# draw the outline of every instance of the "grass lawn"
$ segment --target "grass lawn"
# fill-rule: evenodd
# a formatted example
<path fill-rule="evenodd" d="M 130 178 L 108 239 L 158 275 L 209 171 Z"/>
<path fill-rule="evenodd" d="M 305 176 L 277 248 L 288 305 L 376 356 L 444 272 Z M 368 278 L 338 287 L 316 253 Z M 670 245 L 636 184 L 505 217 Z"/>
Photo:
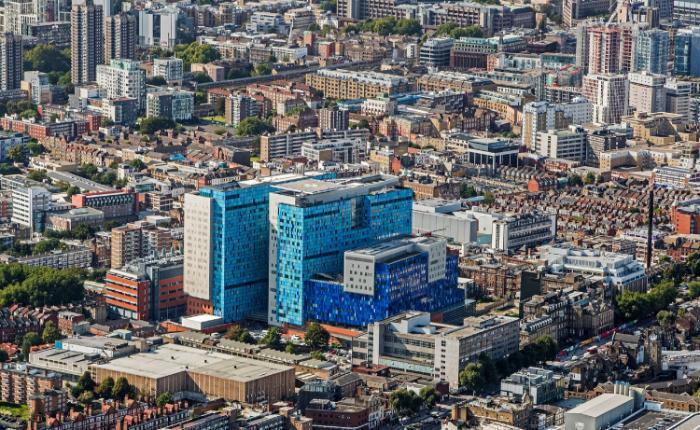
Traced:
<path fill-rule="evenodd" d="M 27 421 L 29 417 L 28 405 L 22 404 L 22 405 L 6 402 L 0 402 L 0 414 L 5 415 L 9 415 Z"/>
<path fill-rule="evenodd" d="M 225 118 L 222 116 L 210 116 L 206 117 L 202 117 L 203 121 L 204 120 L 225 124 L 226 122 Z"/>

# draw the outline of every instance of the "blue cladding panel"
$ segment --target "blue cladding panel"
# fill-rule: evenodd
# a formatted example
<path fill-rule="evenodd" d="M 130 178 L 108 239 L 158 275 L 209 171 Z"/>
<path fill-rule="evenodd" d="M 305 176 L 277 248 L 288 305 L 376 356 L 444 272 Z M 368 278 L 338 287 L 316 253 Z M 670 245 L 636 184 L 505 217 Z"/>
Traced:
<path fill-rule="evenodd" d="M 316 279 L 312 279 L 306 282 L 306 318 L 326 323 L 360 327 L 411 310 L 432 312 L 464 302 L 464 292 L 458 288 L 458 256 L 447 255 L 445 278 L 429 284 L 427 280 L 428 261 L 426 252 L 388 263 L 380 263 L 375 266 L 375 292 L 373 296 L 344 292 L 342 283 Z"/>
<path fill-rule="evenodd" d="M 347 250 L 366 246 L 377 241 L 411 233 L 412 217 L 412 191 L 407 189 L 394 189 L 384 192 L 301 207 L 284 204 L 279 205 L 278 214 L 277 259 L 277 317 L 279 322 L 297 325 L 303 325 L 306 320 L 304 283 L 314 275 L 320 273 L 337 273 L 342 270 L 343 252 Z"/>

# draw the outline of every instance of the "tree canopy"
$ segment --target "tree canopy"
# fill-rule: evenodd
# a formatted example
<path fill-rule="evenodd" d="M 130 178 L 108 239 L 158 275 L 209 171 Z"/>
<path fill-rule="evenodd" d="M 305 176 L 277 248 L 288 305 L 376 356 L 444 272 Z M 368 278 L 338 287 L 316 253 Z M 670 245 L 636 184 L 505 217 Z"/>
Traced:
<path fill-rule="evenodd" d="M 401 389 L 392 392 L 389 397 L 389 405 L 398 415 L 405 416 L 409 416 L 414 414 L 420 410 L 424 402 L 422 398 L 414 392 L 406 389 Z"/>
<path fill-rule="evenodd" d="M 330 335 L 327 330 L 323 328 L 319 323 L 313 322 L 308 327 L 305 333 L 304 339 L 306 344 L 313 349 L 319 349 L 327 347 L 330 339 Z"/>
<path fill-rule="evenodd" d="M 139 128 L 141 133 L 146 134 L 153 134 L 157 132 L 175 128 L 176 125 L 171 119 L 163 117 L 151 117 L 147 118 L 144 118 L 141 120 Z"/>
<path fill-rule="evenodd" d="M 79 271 L 68 269 L 57 269 L 46 267 L 33 267 L 15 263 L 0 266 L 0 306 L 6 306 L 16 303 L 39 307 L 46 305 L 59 305 L 82 300 L 84 295 L 83 284 Z"/>
<path fill-rule="evenodd" d="M 403 18 L 399 20 L 393 17 L 385 17 L 374 20 L 367 20 L 361 23 L 348 25 L 343 29 L 347 33 L 373 32 L 385 36 L 393 34 L 402 35 L 409 35 L 418 36 L 422 33 L 422 28 L 419 22 L 413 19 Z"/>
<path fill-rule="evenodd" d="M 71 63 L 70 49 L 61 50 L 54 45 L 44 44 L 39 44 L 24 53 L 25 70 L 34 70 L 46 73 L 53 72 L 66 72 L 70 71 Z"/>
<path fill-rule="evenodd" d="M 476 25 L 473 25 L 465 27 L 461 27 L 454 23 L 450 22 L 451 23 L 440 24 L 436 29 L 435 36 L 448 36 L 455 39 L 458 39 L 462 37 L 476 37 L 478 38 L 483 37 L 483 32 L 480 26 Z"/>
<path fill-rule="evenodd" d="M 267 122 L 257 117 L 249 117 L 242 120 L 239 124 L 236 129 L 236 134 L 239 136 L 251 136 L 260 135 L 264 133 L 274 131 L 274 127 Z"/>
<path fill-rule="evenodd" d="M 220 52 L 211 45 L 203 44 L 197 42 L 193 42 L 189 44 L 177 45 L 175 48 L 175 56 L 183 60 L 184 66 L 186 70 L 190 69 L 191 64 L 196 63 L 209 63 L 220 59 L 221 57 Z"/>
<path fill-rule="evenodd" d="M 631 320 L 654 316 L 660 311 L 668 307 L 677 297 L 678 291 L 672 280 L 664 280 L 645 293 L 639 292 L 626 291 L 616 297 L 617 308 L 624 318 Z"/>

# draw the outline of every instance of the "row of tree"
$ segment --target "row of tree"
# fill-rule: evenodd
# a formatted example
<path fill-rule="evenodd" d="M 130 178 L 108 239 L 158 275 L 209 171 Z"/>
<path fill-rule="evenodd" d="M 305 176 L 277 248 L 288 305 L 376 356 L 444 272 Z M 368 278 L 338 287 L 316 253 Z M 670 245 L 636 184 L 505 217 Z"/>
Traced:
<path fill-rule="evenodd" d="M 459 385 L 469 392 L 480 392 L 487 387 L 491 386 L 512 373 L 520 369 L 537 363 L 554 359 L 556 356 L 558 349 L 557 343 L 549 336 L 542 336 L 521 350 L 509 355 L 507 358 L 503 358 L 493 361 L 487 355 L 482 354 L 476 362 L 469 363 L 459 374 Z"/>
<path fill-rule="evenodd" d="M 56 269 L 48 267 L 33 267 L 15 263 L 0 266 L 0 306 L 8 306 L 14 304 L 22 304 L 37 307 L 47 305 L 58 305 L 80 301 L 84 298 L 83 279 L 83 272 L 73 269 Z"/>
<path fill-rule="evenodd" d="M 106 377 L 98 386 L 92 378 L 89 372 L 85 372 L 79 379 L 76 384 L 71 387 L 71 395 L 76 399 L 82 403 L 88 403 L 97 398 L 122 400 L 127 396 L 132 399 L 135 399 L 138 393 L 136 388 L 128 382 L 127 378 L 121 376 L 115 380 L 111 377 Z"/>
<path fill-rule="evenodd" d="M 434 407 L 437 402 L 440 398 L 440 395 L 434 387 L 426 386 L 421 389 L 417 394 L 413 391 L 405 389 L 396 390 L 390 394 L 389 403 L 391 409 L 401 416 L 406 416 L 413 415 L 419 411 L 424 407 L 430 408 Z"/>
<path fill-rule="evenodd" d="M 639 292 L 626 291 L 616 297 L 616 307 L 621 317 L 625 320 L 633 320 L 646 318 L 655 316 L 660 311 L 665 309 L 676 299 L 678 292 L 673 280 L 667 279 L 660 282 L 645 293 Z"/>
<path fill-rule="evenodd" d="M 419 22 L 413 19 L 402 18 L 398 20 L 393 17 L 386 17 L 373 20 L 368 20 L 355 24 L 350 24 L 344 27 L 345 33 L 351 33 L 370 32 L 385 36 L 393 34 L 402 35 L 409 35 L 418 36 L 422 33 L 422 28 Z"/>
<path fill-rule="evenodd" d="M 305 344 L 313 350 L 322 350 L 327 347 L 330 339 L 330 334 L 319 323 L 311 323 L 308 327 L 305 333 Z M 275 327 L 271 327 L 259 343 L 267 346 L 273 349 L 280 350 L 284 349 L 289 352 L 294 352 L 293 344 L 289 343 L 285 346 L 281 339 L 281 333 L 279 329 Z M 228 339 L 250 344 L 255 344 L 256 342 L 254 338 L 249 331 L 238 325 L 233 325 L 227 332 L 224 337 Z"/>

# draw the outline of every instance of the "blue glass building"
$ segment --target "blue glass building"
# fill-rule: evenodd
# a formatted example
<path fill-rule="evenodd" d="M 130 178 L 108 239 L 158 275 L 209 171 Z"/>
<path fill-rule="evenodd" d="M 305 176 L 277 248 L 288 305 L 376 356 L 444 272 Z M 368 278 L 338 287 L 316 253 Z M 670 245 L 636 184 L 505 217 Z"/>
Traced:
<path fill-rule="evenodd" d="M 327 182 L 312 180 L 299 181 L 282 185 L 270 197 L 270 253 L 271 257 L 270 290 L 275 299 L 269 306 L 270 320 L 302 326 L 307 319 L 305 312 L 305 282 L 318 273 L 337 273 L 343 269 L 343 257 L 345 251 L 388 239 L 410 234 L 412 223 L 412 190 L 399 188 L 398 178 L 377 175 L 343 181 Z"/>
<path fill-rule="evenodd" d="M 268 290 L 269 236 L 269 197 L 279 184 L 297 180 L 303 180 L 309 177 L 300 175 L 282 175 L 258 181 L 233 182 L 202 188 L 196 193 L 187 195 L 185 201 L 185 291 L 192 297 L 210 303 L 214 314 L 223 317 L 226 322 L 240 320 L 257 313 L 263 315 L 267 312 Z M 310 176 L 322 179 L 331 179 L 335 174 L 324 174 L 324 176 Z"/>
<path fill-rule="evenodd" d="M 661 74 L 666 75 L 668 70 L 669 48 L 669 35 L 667 31 L 656 29 L 649 29 L 651 30 L 640 31 L 637 36 L 636 42 L 634 46 L 634 65 L 635 71 L 644 71 L 655 74 Z"/>
<path fill-rule="evenodd" d="M 674 58 L 674 74 L 685 76 L 700 76 L 700 29 L 696 27 L 684 28 L 678 30 L 675 37 Z"/>
<path fill-rule="evenodd" d="M 405 247 L 410 241 L 399 241 L 352 253 L 358 256 L 359 262 L 366 261 L 374 265 L 373 270 L 366 271 L 371 279 L 367 282 L 357 279 L 361 288 L 354 288 L 346 280 L 353 276 L 353 270 L 346 266 L 352 265 L 352 256 L 346 255 L 343 279 L 321 275 L 306 282 L 306 317 L 310 320 L 349 326 L 364 327 L 373 322 L 382 320 L 409 310 L 432 312 L 456 305 L 464 302 L 465 292 L 458 288 L 458 259 L 456 255 L 444 254 L 443 258 L 444 270 L 431 282 L 428 277 L 431 270 L 429 252 L 412 246 Z M 360 264 L 355 266 L 360 272 L 365 273 L 365 269 L 360 269 Z M 369 258 L 372 254 L 377 255 L 376 259 Z M 443 248 L 446 246 L 444 241 L 440 241 Z M 385 256 L 379 255 L 378 249 Z"/>

